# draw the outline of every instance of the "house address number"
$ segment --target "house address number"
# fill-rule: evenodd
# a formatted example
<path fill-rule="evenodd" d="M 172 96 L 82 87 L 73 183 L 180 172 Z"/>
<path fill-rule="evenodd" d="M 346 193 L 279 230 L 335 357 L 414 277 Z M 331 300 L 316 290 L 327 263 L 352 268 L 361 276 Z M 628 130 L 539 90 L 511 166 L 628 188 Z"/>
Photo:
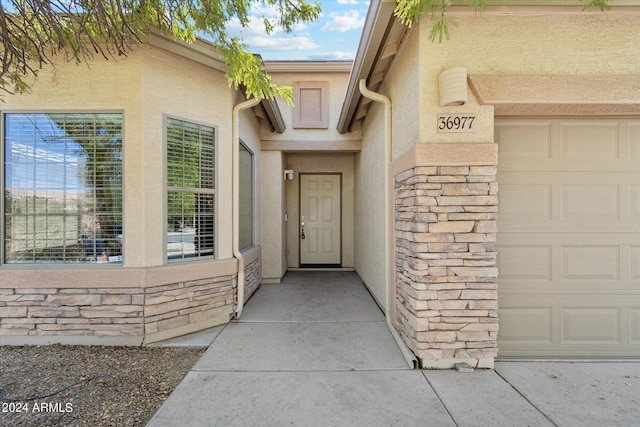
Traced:
<path fill-rule="evenodd" d="M 440 114 L 438 117 L 438 132 L 441 133 L 452 132 L 465 133 L 476 132 L 476 115 L 452 114 Z"/>

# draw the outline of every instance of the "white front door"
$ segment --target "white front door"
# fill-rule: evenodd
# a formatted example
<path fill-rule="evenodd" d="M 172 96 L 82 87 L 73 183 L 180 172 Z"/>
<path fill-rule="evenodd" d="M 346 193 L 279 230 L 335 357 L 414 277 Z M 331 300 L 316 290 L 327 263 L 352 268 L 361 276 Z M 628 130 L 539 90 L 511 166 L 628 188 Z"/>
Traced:
<path fill-rule="evenodd" d="M 300 261 L 301 267 L 321 266 L 326 267 L 339 267 L 341 263 L 341 224 L 340 220 L 341 210 L 340 202 L 341 196 L 341 174 L 301 174 L 300 189 Z"/>

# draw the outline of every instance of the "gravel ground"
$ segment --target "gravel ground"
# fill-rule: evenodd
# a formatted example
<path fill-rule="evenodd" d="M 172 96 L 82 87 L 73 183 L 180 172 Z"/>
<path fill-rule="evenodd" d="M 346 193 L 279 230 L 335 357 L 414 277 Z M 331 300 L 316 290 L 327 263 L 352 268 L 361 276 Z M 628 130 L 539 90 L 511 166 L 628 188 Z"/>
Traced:
<path fill-rule="evenodd" d="M 79 346 L 52 345 L 32 347 L 0 347 L 0 426 L 142 426 L 147 423 L 200 357 L 206 349 Z"/>

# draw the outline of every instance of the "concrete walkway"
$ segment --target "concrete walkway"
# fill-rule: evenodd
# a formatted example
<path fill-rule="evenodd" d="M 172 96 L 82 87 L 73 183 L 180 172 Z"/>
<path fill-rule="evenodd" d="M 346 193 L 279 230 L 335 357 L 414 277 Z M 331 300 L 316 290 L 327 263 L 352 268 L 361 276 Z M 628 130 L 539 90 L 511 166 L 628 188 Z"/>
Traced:
<path fill-rule="evenodd" d="M 241 320 L 196 336 L 178 339 L 164 345 L 187 345 L 209 337 L 213 341 L 203 356 L 152 419 L 148 426 L 465 426 L 623 426 L 640 425 L 640 365 L 637 361 L 596 363 L 528 362 L 497 362 L 495 371 L 481 369 L 471 373 L 410 370 L 388 329 L 384 317 L 356 274 L 345 272 L 289 272 L 281 285 L 262 285 L 246 306 Z"/>

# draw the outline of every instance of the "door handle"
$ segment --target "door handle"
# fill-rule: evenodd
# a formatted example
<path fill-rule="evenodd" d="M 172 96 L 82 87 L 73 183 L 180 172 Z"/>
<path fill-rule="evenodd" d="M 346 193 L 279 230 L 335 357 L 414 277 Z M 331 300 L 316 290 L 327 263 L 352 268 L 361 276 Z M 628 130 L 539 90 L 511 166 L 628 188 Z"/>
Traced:
<path fill-rule="evenodd" d="M 301 234 L 300 236 L 303 241 L 306 238 L 304 230 L 304 216 L 302 216 L 301 223 Z"/>

